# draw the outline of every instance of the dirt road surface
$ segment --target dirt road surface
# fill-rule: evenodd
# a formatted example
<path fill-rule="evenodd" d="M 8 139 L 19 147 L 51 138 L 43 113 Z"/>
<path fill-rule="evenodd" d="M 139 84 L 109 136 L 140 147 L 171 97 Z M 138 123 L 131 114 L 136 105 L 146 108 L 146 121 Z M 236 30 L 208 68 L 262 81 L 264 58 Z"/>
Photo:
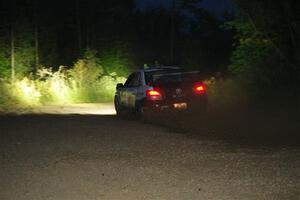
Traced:
<path fill-rule="evenodd" d="M 43 109 L 36 114 L 14 115 L 0 115 L 0 200 L 7 200 L 203 200 L 240 200 L 244 199 L 263 200 L 300 200 L 300 148 L 296 146 L 283 146 L 279 147 L 249 146 L 216 140 L 210 140 L 192 137 L 157 126 L 130 120 L 119 120 L 113 115 L 108 115 L 108 111 L 97 113 L 85 112 L 85 115 L 79 115 L 69 107 L 68 114 L 61 112 L 62 108 L 51 108 L 53 112 L 45 115 Z"/>

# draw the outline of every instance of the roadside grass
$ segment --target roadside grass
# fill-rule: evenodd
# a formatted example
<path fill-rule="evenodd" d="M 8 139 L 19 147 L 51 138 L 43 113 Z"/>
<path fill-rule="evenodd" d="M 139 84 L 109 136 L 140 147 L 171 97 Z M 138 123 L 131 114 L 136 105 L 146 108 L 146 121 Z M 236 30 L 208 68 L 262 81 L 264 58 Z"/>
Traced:
<path fill-rule="evenodd" d="M 116 83 L 123 83 L 126 79 L 123 77 L 119 77 L 115 75 L 106 75 L 94 77 L 94 80 L 84 81 L 89 78 L 89 76 L 79 79 L 69 76 L 70 70 L 67 71 L 61 68 L 59 70 L 54 72 L 50 69 L 40 69 L 38 78 L 31 78 L 25 77 L 12 82 L 7 80 L 0 80 L 0 112 L 12 112 L 16 113 L 19 111 L 26 110 L 46 105 L 66 105 L 82 103 L 95 103 L 112 102 L 114 97 Z"/>
<path fill-rule="evenodd" d="M 124 83 L 126 79 L 125 76 L 130 72 L 126 63 L 121 64 L 119 59 L 115 59 L 114 65 L 109 62 L 102 62 L 98 56 L 97 52 L 93 50 L 86 50 L 83 56 L 75 62 L 73 66 L 60 66 L 58 69 L 49 67 L 39 66 L 39 70 L 25 74 L 16 74 L 15 79 L 11 81 L 10 77 L 0 78 L 0 112 L 17 112 L 18 110 L 35 108 L 44 105 L 64 105 L 78 103 L 100 103 L 113 101 L 116 83 Z"/>

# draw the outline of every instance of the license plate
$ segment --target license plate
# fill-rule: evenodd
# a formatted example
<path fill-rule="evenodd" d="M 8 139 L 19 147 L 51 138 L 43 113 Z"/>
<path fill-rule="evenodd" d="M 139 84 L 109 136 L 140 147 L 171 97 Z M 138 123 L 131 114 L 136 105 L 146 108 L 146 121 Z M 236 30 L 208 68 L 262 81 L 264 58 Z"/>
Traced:
<path fill-rule="evenodd" d="M 187 103 L 176 103 L 174 104 L 173 104 L 175 109 L 181 109 L 182 110 L 187 109 Z"/>

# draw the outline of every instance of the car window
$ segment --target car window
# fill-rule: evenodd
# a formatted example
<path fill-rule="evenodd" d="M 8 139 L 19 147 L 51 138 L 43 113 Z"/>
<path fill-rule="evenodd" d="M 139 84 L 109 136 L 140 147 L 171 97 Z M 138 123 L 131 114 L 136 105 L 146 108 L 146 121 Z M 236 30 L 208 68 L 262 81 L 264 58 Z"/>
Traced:
<path fill-rule="evenodd" d="M 127 81 L 126 81 L 124 86 L 127 87 L 137 87 L 141 85 L 141 76 L 139 72 L 137 72 L 132 74 L 128 77 Z"/>
<path fill-rule="evenodd" d="M 158 72 L 146 74 L 146 81 L 148 85 L 158 84 L 162 84 L 186 82 L 191 81 L 191 82 L 201 80 L 199 73 L 197 71 L 193 72 L 167 71 L 158 71 Z"/>
<path fill-rule="evenodd" d="M 135 87 L 137 87 L 141 85 L 141 72 L 140 74 L 139 72 L 135 74 L 135 77 L 134 77 L 132 86 Z"/>
<path fill-rule="evenodd" d="M 131 76 L 130 74 L 126 81 L 124 85 L 125 87 L 129 87 L 133 79 L 135 74 L 131 74 Z"/>
<path fill-rule="evenodd" d="M 147 85 L 152 85 L 156 80 L 155 76 L 158 75 L 168 74 L 170 73 L 179 72 L 181 71 L 176 69 L 174 70 L 170 69 L 172 70 L 161 70 L 149 72 L 145 73 L 145 80 Z"/>

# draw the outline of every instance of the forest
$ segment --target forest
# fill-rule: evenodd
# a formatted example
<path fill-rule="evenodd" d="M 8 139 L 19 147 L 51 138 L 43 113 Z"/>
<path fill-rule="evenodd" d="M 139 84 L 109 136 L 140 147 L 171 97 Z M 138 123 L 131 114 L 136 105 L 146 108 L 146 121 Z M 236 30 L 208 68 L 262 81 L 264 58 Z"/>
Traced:
<path fill-rule="evenodd" d="M 208 88 L 211 108 L 232 107 L 267 106 L 265 105 L 300 107 L 300 15 L 300 3 L 296 0 L 277 1 L 267 0 L 232 0 L 233 9 L 226 10 L 220 15 L 200 6 L 201 0 L 173 0 L 171 7 L 151 7 L 139 10 L 134 0 L 68 0 L 64 1 L 12 0 L 0 2 L 0 110 L 7 110 L 14 107 L 33 106 L 50 103 L 67 104 L 65 103 L 99 102 L 112 100 L 117 82 L 123 82 L 131 71 L 147 66 L 160 65 L 174 65 L 189 70 L 199 70 L 205 75 Z"/>

